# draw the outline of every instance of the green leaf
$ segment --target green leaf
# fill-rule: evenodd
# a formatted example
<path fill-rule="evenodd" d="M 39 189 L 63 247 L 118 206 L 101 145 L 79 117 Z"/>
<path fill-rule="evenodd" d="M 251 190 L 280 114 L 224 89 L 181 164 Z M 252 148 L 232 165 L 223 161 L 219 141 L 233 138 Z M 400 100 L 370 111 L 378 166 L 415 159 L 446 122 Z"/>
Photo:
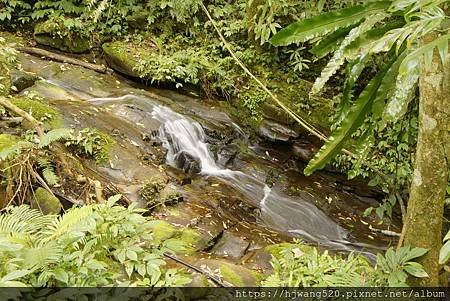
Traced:
<path fill-rule="evenodd" d="M 428 249 L 425 248 L 415 247 L 405 256 L 404 261 L 409 261 L 413 259 L 418 258 L 424 255 L 428 252 Z"/>
<path fill-rule="evenodd" d="M 404 266 L 404 270 L 411 275 L 415 277 L 421 278 L 428 277 L 428 275 L 425 270 L 424 270 L 422 265 L 416 262 L 409 262 Z"/>
<path fill-rule="evenodd" d="M 439 254 L 439 264 L 445 264 L 450 258 L 450 240 L 446 242 L 442 247 Z"/>
<path fill-rule="evenodd" d="M 305 175 L 311 175 L 315 170 L 323 168 L 329 161 L 337 155 L 342 148 L 344 142 L 362 123 L 365 117 L 371 109 L 375 99 L 380 100 L 384 94 L 384 91 L 378 91 L 382 83 L 385 76 L 390 70 L 395 60 L 391 60 L 369 83 L 363 91 L 339 126 L 330 136 L 322 147 L 310 162 L 304 171 Z M 397 68 L 394 66 L 395 72 Z"/>
<path fill-rule="evenodd" d="M 426 57 L 432 55 L 435 47 L 437 47 L 439 52 L 441 56 L 441 61 L 445 62 L 446 55 L 443 54 L 448 53 L 448 42 L 450 38 L 450 34 L 442 36 L 423 46 L 410 53 L 404 60 L 398 72 L 402 75 L 412 71 L 413 69 L 418 67 L 422 54 Z"/>
<path fill-rule="evenodd" d="M 27 269 L 22 269 L 24 270 L 17 270 L 13 271 L 5 276 L 1 279 L 2 282 L 11 281 L 16 279 L 21 278 L 31 273 L 31 271 Z"/>
<path fill-rule="evenodd" d="M 66 271 L 60 268 L 58 269 L 57 269 L 53 272 L 56 280 L 61 281 L 61 282 L 67 284 L 68 282 L 68 275 Z"/>
<path fill-rule="evenodd" d="M 443 240 L 444 241 L 450 240 L 450 230 L 449 230 Z M 448 186 L 447 189 L 447 193 L 449 193 L 450 194 L 448 191 L 450 188 L 450 186 Z"/>
<path fill-rule="evenodd" d="M 132 260 L 136 261 L 138 257 L 137 258 L 137 253 L 135 251 L 131 250 L 127 250 L 126 253 L 127 257 L 131 260 Z"/>
<path fill-rule="evenodd" d="M 70 129 L 64 128 L 58 128 L 60 129 L 55 129 L 50 131 L 42 136 L 40 139 L 39 143 L 39 147 L 42 148 L 47 146 L 54 142 L 64 139 L 67 139 L 72 137 L 72 133 Z"/>
<path fill-rule="evenodd" d="M 374 15 L 387 9 L 391 2 L 389 1 L 378 1 L 370 3 L 366 5 L 358 5 L 336 11 L 326 13 L 307 19 L 296 22 L 281 30 L 271 38 L 270 42 L 276 46 L 280 46 L 303 42 L 307 41 L 319 36 L 322 36 L 342 28 L 350 26 L 359 22 L 368 16 Z"/>
<path fill-rule="evenodd" d="M 348 34 L 335 52 L 333 56 L 329 61 L 322 71 L 320 77 L 316 78 L 316 79 L 311 90 L 311 94 L 316 94 L 322 89 L 325 84 L 331 77 L 345 62 L 346 58 L 344 54 L 345 49 L 351 42 L 363 33 L 371 28 L 377 23 L 387 17 L 387 14 L 383 13 L 379 13 L 374 15 L 367 17 L 365 21 L 358 26 L 352 29 L 349 34 Z"/>
<path fill-rule="evenodd" d="M 339 29 L 322 39 L 319 44 L 316 45 L 309 51 L 317 57 L 317 59 L 321 59 L 322 58 L 328 54 L 335 51 L 339 47 L 340 43 L 344 40 L 345 37 L 350 31 L 353 27 L 348 27 L 340 29 Z"/>
<path fill-rule="evenodd" d="M 404 21 L 397 21 L 393 22 L 388 22 L 385 26 L 378 28 L 372 29 L 365 32 L 358 37 L 351 43 L 348 45 L 344 51 L 344 55 L 348 58 L 355 58 L 370 53 L 371 48 L 366 46 L 379 40 L 389 31 L 404 25 Z"/>

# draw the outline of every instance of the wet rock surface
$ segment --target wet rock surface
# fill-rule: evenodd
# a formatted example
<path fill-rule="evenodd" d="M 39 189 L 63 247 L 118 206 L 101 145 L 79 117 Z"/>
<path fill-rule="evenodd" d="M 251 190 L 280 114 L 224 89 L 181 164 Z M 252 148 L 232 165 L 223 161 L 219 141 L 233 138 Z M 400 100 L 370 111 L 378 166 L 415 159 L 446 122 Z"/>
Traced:
<path fill-rule="evenodd" d="M 304 236 L 287 230 L 284 226 L 299 219 L 296 210 L 284 210 L 283 223 L 278 223 L 279 228 L 271 229 L 265 224 L 268 213 L 258 207 L 266 194 L 264 190 L 251 188 L 245 193 L 223 179 L 213 176 L 203 176 L 198 174 L 201 168 L 195 158 L 184 157 L 180 170 L 163 164 L 166 152 L 152 133 L 158 132 L 162 123 L 151 116 L 155 105 L 164 105 L 200 123 L 216 147 L 218 165 L 241 171 L 264 184 L 268 175 L 272 174 L 270 180 L 273 191 L 286 195 L 278 200 L 289 208 L 297 208 L 298 203 L 305 202 L 315 205 L 335 223 L 345 228 L 349 233 L 349 241 L 362 242 L 372 247 L 375 239 L 380 241 L 382 248 L 391 243 L 389 239 L 369 230 L 366 224 L 362 223 L 362 213 L 369 203 L 376 203 L 379 196 L 362 185 L 350 184 L 341 176 L 330 173 L 318 173 L 308 178 L 300 174 L 303 166 L 297 162 L 292 162 L 291 157 L 297 157 L 304 161 L 311 155 L 312 147 L 306 143 L 292 143 L 299 135 L 294 131 L 275 122 L 264 122 L 263 137 L 275 141 L 269 148 L 256 144 L 249 147 L 240 130 L 229 116 L 212 102 L 178 95 L 176 101 L 172 100 L 174 91 L 148 89 L 144 90 L 122 78 L 103 75 L 78 67 L 48 62 L 22 55 L 21 59 L 24 70 L 44 78 L 27 89 L 41 95 L 61 112 L 65 126 L 78 129 L 86 127 L 96 128 L 110 135 L 115 141 L 108 161 L 100 166 L 87 162 L 82 163 L 92 171 L 92 177 L 98 178 L 107 187 L 111 186 L 125 195 L 130 202 L 138 201 L 143 207 L 148 206 L 142 196 L 142 187 L 155 175 L 168 180 L 155 191 L 155 200 L 159 199 L 161 192 L 166 189 L 168 198 L 180 200 L 167 205 L 163 202 L 153 209 L 153 216 L 174 226 L 189 229 L 184 232 L 177 230 L 169 235 L 184 235 L 195 251 L 202 251 L 203 256 L 216 256 L 243 263 L 254 269 L 268 269 L 267 263 L 259 265 L 251 258 L 268 257 L 262 250 L 266 245 L 290 240 L 292 236 Z M 254 284 L 255 279 L 249 276 L 239 280 L 246 284 Z"/>

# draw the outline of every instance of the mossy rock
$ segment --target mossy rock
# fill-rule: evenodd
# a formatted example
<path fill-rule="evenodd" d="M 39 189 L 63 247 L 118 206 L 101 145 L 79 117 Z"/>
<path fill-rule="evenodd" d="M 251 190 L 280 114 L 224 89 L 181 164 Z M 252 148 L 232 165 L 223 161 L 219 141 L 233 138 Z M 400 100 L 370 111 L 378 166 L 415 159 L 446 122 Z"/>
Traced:
<path fill-rule="evenodd" d="M 205 241 L 204 237 L 197 231 L 191 228 L 184 228 L 177 233 L 177 238 L 179 239 L 185 244 L 186 248 L 186 254 L 191 254 L 204 249 L 208 244 L 209 240 Z"/>
<path fill-rule="evenodd" d="M 123 74 L 133 77 L 140 77 L 140 75 L 135 69 L 138 63 L 139 56 L 130 45 L 125 42 L 115 41 L 116 42 L 106 43 L 102 45 L 106 60 L 109 66 L 113 69 Z"/>
<path fill-rule="evenodd" d="M 61 117 L 58 111 L 47 104 L 37 100 L 27 98 L 19 97 L 11 98 L 11 102 L 18 107 L 33 116 L 37 120 L 43 122 L 44 126 L 49 129 L 57 128 L 61 126 L 63 122 Z"/>
<path fill-rule="evenodd" d="M 53 22 L 49 20 L 44 22 L 37 24 L 34 29 L 34 38 L 37 43 L 51 47 L 65 52 L 74 53 L 82 53 L 88 51 L 90 48 L 90 43 L 88 39 L 81 36 L 77 34 L 72 32 L 68 29 L 62 24 Z"/>
<path fill-rule="evenodd" d="M 4 39 L 5 39 L 6 43 L 9 44 L 14 44 L 18 46 L 23 46 L 26 44 L 26 40 L 23 36 L 19 36 L 17 33 L 13 33 L 5 31 L 1 31 L 0 33 L 0 37 Z"/>
<path fill-rule="evenodd" d="M 259 285 L 264 276 L 262 274 L 244 267 L 240 265 L 236 265 L 223 260 L 205 259 L 201 259 L 194 264 L 197 266 L 205 266 L 214 271 L 218 270 L 223 280 L 237 287 L 255 287 Z"/>
<path fill-rule="evenodd" d="M 149 222 L 150 227 L 153 233 L 153 240 L 155 244 L 159 244 L 166 240 L 171 238 L 175 236 L 176 235 L 178 230 L 176 227 L 169 223 L 165 221 L 161 220 L 154 220 Z"/>
<path fill-rule="evenodd" d="M 149 179 L 145 181 L 140 191 L 140 195 L 146 202 L 148 207 L 152 207 L 160 203 L 159 194 L 166 186 L 168 179 L 165 175 L 161 174 L 153 174 Z"/>
<path fill-rule="evenodd" d="M 34 85 L 37 80 L 39 79 L 36 75 L 22 71 L 18 70 L 13 70 L 12 69 L 11 74 L 12 85 L 16 87 L 17 92 L 19 92 L 28 88 Z"/>
<path fill-rule="evenodd" d="M 173 204 L 181 200 L 182 200 L 182 195 L 175 185 L 171 184 L 167 184 L 161 191 L 160 189 L 158 201 L 161 203 L 166 204 Z"/>
<path fill-rule="evenodd" d="M 45 189 L 40 187 L 34 191 L 34 197 L 31 203 L 31 207 L 39 210 L 44 214 L 57 214 L 61 211 L 62 207 L 62 206 L 58 198 L 57 198 Z"/>
<path fill-rule="evenodd" d="M 18 141 L 18 137 L 16 136 L 5 134 L 0 134 L 0 151 L 1 151 L 12 146 Z"/>
<path fill-rule="evenodd" d="M 8 68 L 0 61 L 0 96 L 8 96 L 11 91 L 11 85 L 12 87 L 10 72 Z"/>

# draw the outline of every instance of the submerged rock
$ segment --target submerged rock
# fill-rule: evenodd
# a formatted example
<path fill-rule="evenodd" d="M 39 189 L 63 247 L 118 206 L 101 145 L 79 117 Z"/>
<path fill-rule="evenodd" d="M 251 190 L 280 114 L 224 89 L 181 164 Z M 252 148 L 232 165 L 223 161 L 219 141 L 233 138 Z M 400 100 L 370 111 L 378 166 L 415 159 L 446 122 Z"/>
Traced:
<path fill-rule="evenodd" d="M 40 44 L 54 48 L 65 52 L 76 53 L 81 53 L 85 52 L 90 49 L 90 44 L 88 39 L 81 36 L 68 29 L 62 24 L 55 23 L 55 22 L 50 20 L 37 24 L 34 29 L 34 38 L 38 44 Z"/>
<path fill-rule="evenodd" d="M 39 210 L 44 214 L 57 214 L 61 211 L 62 207 L 62 206 L 58 198 L 57 198 L 45 189 L 40 187 L 34 191 L 34 198 L 31 203 L 31 207 Z"/>
<path fill-rule="evenodd" d="M 176 156 L 175 159 L 176 162 L 178 167 L 184 171 L 185 173 L 192 174 L 200 173 L 201 169 L 201 166 L 198 160 L 186 152 L 182 152 Z"/>

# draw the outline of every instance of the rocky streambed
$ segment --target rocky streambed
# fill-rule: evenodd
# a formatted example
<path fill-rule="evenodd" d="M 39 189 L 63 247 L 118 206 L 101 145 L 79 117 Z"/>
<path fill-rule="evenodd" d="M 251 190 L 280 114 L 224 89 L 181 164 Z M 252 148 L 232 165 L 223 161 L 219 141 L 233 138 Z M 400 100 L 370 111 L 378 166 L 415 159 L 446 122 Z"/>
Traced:
<path fill-rule="evenodd" d="M 394 239 L 368 227 L 375 222 L 362 214 L 368 206 L 376 206 L 381 196 L 361 182 L 346 180 L 344 176 L 328 172 L 320 172 L 310 177 L 303 176 L 301 172 L 304 167 L 301 159 L 310 156 L 312 143 L 294 130 L 287 128 L 273 120 L 264 121 L 259 137 L 249 137 L 228 111 L 226 103 L 180 94 L 173 91 L 144 87 L 117 75 L 100 74 L 81 67 L 47 61 L 29 55 L 19 54 L 21 69 L 12 73 L 20 95 L 39 95 L 60 113 L 65 127 L 79 129 L 88 127 L 97 129 L 109 135 L 114 141 L 110 149 L 108 162 L 99 165 L 87 160 L 78 163 L 83 172 L 100 182 L 106 191 L 124 194 L 128 203 L 137 202 L 143 207 L 152 208 L 152 215 L 159 220 L 154 224 L 161 239 L 179 237 L 189 242 L 192 248 L 185 261 L 214 270 L 219 269 L 228 271 L 228 281 L 236 285 L 250 286 L 256 284 L 258 272 L 270 270 L 270 246 L 296 237 L 330 250 L 362 252 L 372 259 L 375 252 L 392 244 Z M 80 191 L 72 185 L 63 185 L 59 190 L 73 202 L 80 203 Z M 394 225 L 389 231 L 400 231 Z M 294 144 L 289 137 L 298 138 Z"/>

